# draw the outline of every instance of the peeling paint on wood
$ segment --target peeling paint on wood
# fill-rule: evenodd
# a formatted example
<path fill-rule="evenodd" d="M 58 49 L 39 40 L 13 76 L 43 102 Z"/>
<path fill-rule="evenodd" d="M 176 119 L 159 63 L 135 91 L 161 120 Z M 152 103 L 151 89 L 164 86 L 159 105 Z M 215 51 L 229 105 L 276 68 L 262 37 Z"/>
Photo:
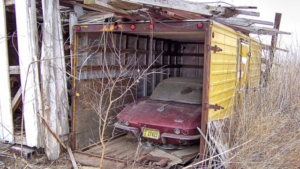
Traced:
<path fill-rule="evenodd" d="M 7 44 L 7 40 L 6 19 L 6 15 L 4 1 L 2 0 L 0 3 L 0 50 L 3 55 L 0 64 L 0 77 L 2 81 L 0 89 L 0 103 L 1 101 L 0 108 L 0 138 L 1 140 L 5 140 L 9 142 L 13 142 L 13 123 L 12 118 L 11 97 L 10 92 L 9 73 L 8 52 Z"/>
<path fill-rule="evenodd" d="M 61 22 L 60 14 L 59 9 L 59 0 L 42 0 L 43 16 L 44 21 L 43 30 L 42 50 L 41 57 L 41 70 L 42 94 L 44 117 L 53 132 L 54 131 L 57 135 L 65 135 L 69 133 L 68 118 L 67 112 L 69 107 L 67 96 L 66 80 L 65 67 L 65 61 L 63 48 L 63 44 Z M 45 129 L 45 151 L 47 156 L 49 160 L 54 160 L 58 159 L 60 152 L 60 144 L 51 133 L 48 129 Z M 61 141 L 65 141 L 63 137 Z"/>
<path fill-rule="evenodd" d="M 28 1 L 20 0 L 16 0 L 15 4 L 16 12 L 16 18 L 18 37 L 18 48 L 20 67 L 20 73 L 22 88 L 22 93 L 23 109 L 25 125 L 26 136 L 26 140 L 27 146 L 34 147 L 43 147 L 43 132 L 41 132 L 41 121 L 38 119 L 37 114 L 41 109 L 41 102 L 39 82 L 38 63 L 36 63 L 39 54 L 38 41 L 38 37 L 37 28 L 35 0 Z"/>

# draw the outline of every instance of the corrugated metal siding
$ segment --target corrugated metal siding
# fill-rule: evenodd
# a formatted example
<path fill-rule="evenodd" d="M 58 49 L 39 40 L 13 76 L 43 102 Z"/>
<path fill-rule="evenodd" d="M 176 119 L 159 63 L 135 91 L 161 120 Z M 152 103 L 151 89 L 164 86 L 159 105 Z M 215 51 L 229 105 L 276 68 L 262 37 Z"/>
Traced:
<path fill-rule="evenodd" d="M 219 110 L 209 109 L 208 121 L 212 121 L 225 118 L 232 114 L 235 97 L 235 93 L 237 85 L 237 74 L 238 40 L 242 38 L 250 41 L 250 38 L 231 29 L 223 25 L 213 22 L 211 27 L 212 31 L 210 32 L 214 33 L 214 38 L 211 38 L 211 47 L 216 45 L 222 49 L 222 51 L 214 53 L 215 52 L 211 51 L 210 79 L 209 96 L 209 104 L 222 106 L 225 109 Z M 259 44 L 253 42 L 252 40 L 251 47 L 252 57 L 250 63 L 251 80 L 251 84 L 257 86 L 259 81 L 260 61 L 260 51 Z"/>

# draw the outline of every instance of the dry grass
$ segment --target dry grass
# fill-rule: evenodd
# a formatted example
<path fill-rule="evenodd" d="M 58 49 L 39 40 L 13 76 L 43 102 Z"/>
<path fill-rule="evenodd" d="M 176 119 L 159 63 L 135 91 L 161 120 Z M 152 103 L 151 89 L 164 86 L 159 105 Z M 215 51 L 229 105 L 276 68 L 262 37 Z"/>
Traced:
<path fill-rule="evenodd" d="M 295 168 L 300 167 L 300 88 L 300 66 L 297 62 L 297 53 L 289 54 L 289 61 L 284 61 L 272 69 L 270 79 L 267 87 L 263 87 L 255 91 L 251 90 L 243 94 L 242 104 L 238 107 L 236 112 L 230 119 L 231 124 L 230 130 L 230 148 L 239 147 L 231 152 L 228 159 L 223 163 L 229 168 Z"/>

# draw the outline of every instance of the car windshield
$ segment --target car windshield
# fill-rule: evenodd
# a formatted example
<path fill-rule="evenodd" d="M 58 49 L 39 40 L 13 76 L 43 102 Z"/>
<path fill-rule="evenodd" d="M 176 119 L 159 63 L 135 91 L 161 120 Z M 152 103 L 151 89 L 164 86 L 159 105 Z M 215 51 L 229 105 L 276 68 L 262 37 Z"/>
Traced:
<path fill-rule="evenodd" d="M 150 99 L 155 100 L 172 101 L 184 103 L 197 104 L 201 104 L 202 100 L 202 80 L 197 78 L 170 78 L 165 80 L 158 84 L 151 96 Z"/>

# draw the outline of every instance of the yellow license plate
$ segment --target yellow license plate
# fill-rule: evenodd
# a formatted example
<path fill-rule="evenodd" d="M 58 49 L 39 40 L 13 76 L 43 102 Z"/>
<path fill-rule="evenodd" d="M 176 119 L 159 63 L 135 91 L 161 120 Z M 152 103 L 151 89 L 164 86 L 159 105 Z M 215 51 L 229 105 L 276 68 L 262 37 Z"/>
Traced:
<path fill-rule="evenodd" d="M 159 131 L 157 130 L 144 128 L 143 131 L 143 137 L 154 139 L 159 139 L 160 135 Z"/>

